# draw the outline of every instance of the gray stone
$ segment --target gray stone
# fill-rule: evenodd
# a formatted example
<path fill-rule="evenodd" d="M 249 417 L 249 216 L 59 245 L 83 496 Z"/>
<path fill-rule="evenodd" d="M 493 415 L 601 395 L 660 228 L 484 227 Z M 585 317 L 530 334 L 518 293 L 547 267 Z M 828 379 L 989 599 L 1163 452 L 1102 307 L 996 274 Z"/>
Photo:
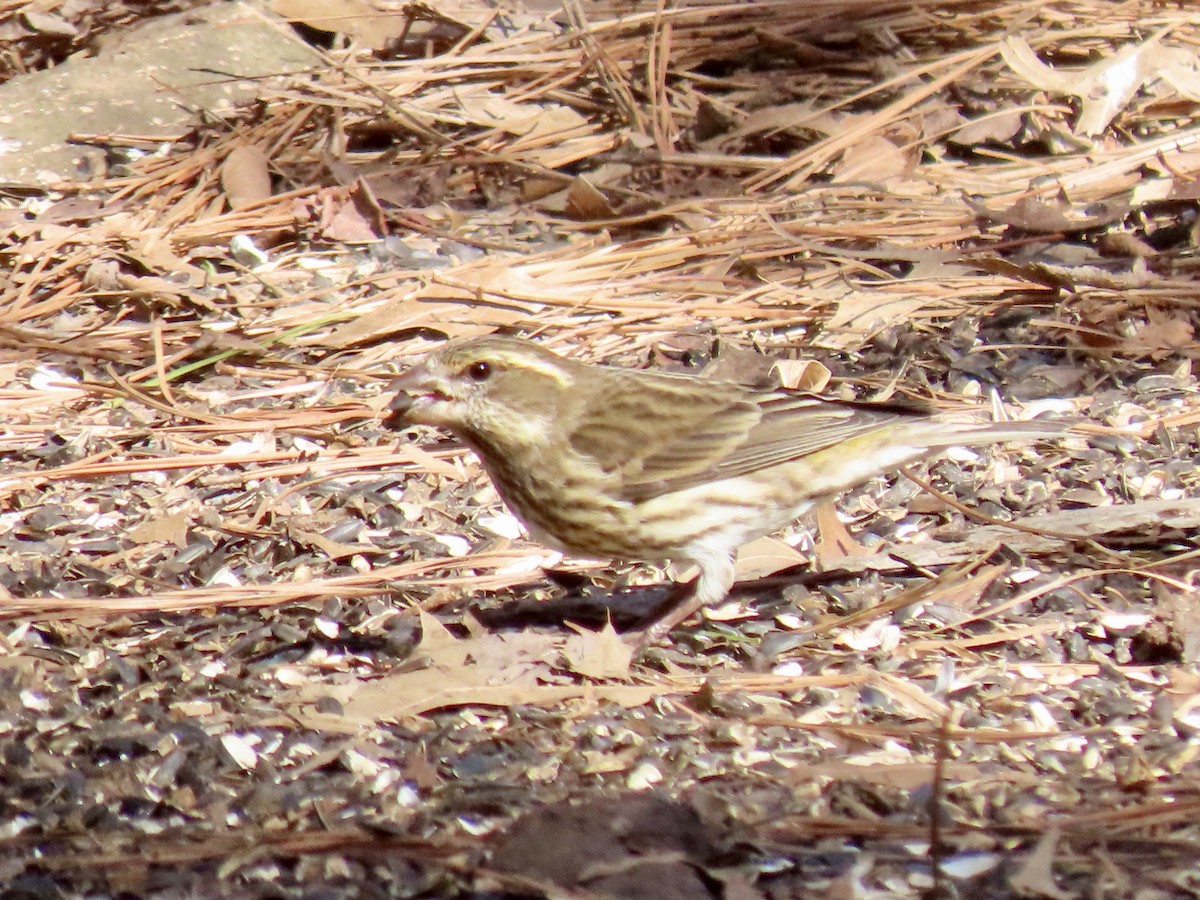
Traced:
<path fill-rule="evenodd" d="M 285 77 L 321 64 L 321 56 L 291 34 L 287 26 L 253 2 L 221 3 L 149 21 L 103 40 L 96 56 L 75 55 L 53 69 L 18 76 L 0 86 L 0 184 L 44 186 L 63 181 L 85 180 L 105 172 L 105 155 L 99 147 L 67 143 L 70 134 L 123 134 L 169 138 L 180 136 L 198 121 L 202 109 L 218 115 L 259 93 L 265 76 Z"/>

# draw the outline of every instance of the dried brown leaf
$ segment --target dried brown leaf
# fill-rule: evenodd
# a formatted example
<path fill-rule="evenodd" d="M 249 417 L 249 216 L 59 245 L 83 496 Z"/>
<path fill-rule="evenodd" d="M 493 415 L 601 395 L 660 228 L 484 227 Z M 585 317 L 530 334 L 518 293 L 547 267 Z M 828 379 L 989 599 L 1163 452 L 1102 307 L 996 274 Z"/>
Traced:
<path fill-rule="evenodd" d="M 573 180 L 567 192 L 565 210 L 568 215 L 580 221 L 594 221 L 612 219 L 615 215 L 615 211 L 604 195 L 592 185 L 588 179 L 581 176 Z"/>
<path fill-rule="evenodd" d="M 526 138 L 551 136 L 584 128 L 588 125 L 588 119 L 569 107 L 558 104 L 521 103 L 510 100 L 497 93 L 460 93 L 460 111 L 469 120 L 483 127 L 498 128 L 508 133 Z"/>
<path fill-rule="evenodd" d="M 563 654 L 572 671 L 589 678 L 600 680 L 628 677 L 634 649 L 620 637 L 609 621 L 599 632 L 578 630 L 576 634 L 567 639 L 563 648 Z"/>
<path fill-rule="evenodd" d="M 259 203 L 270 198 L 272 191 L 268 157 L 261 148 L 248 144 L 241 144 L 233 149 L 220 167 L 221 184 L 230 208 L 236 211 Z"/>
<path fill-rule="evenodd" d="M 325 189 L 309 202 L 315 207 L 316 221 L 313 226 L 318 235 L 329 240 L 351 243 L 369 243 L 380 239 L 386 231 L 383 215 L 365 183 L 361 181 L 351 186 Z"/>
<path fill-rule="evenodd" d="M 830 382 L 832 375 L 831 370 L 817 360 L 777 360 L 772 366 L 772 370 L 778 373 L 780 384 L 785 387 L 808 392 L 818 393 L 824 391 Z"/>
<path fill-rule="evenodd" d="M 315 30 L 350 35 L 364 45 L 373 49 L 381 49 L 404 34 L 408 21 L 407 17 L 393 12 L 385 12 L 362 0 L 271 0 L 270 7 L 274 13 L 289 20 L 302 23 Z"/>
<path fill-rule="evenodd" d="M 296 526 L 290 521 L 287 526 L 288 536 L 302 546 L 307 546 L 318 550 L 333 560 L 341 560 L 365 553 L 369 554 L 381 552 L 380 548 L 368 543 L 349 544 L 332 540 L 319 533 L 308 531 Z"/>
<path fill-rule="evenodd" d="M 1150 321 L 1138 329 L 1129 345 L 1129 349 L 1140 351 L 1148 351 L 1152 355 L 1163 356 L 1181 349 L 1196 347 L 1194 328 L 1191 322 L 1184 316 L 1170 313 L 1151 307 L 1148 311 Z"/>
<path fill-rule="evenodd" d="M 950 134 L 948 139 L 959 146 L 974 147 L 983 144 L 1006 144 L 1020 131 L 1023 121 L 1023 113 L 1013 110 L 1003 110 L 985 115 L 970 121 Z"/>
<path fill-rule="evenodd" d="M 748 580 L 770 576 L 780 571 L 810 562 L 807 556 L 778 538 L 768 536 L 753 540 L 740 549 L 735 566 L 735 570 L 738 578 Z"/>
<path fill-rule="evenodd" d="M 1093 204 L 1081 208 L 1060 197 L 1052 202 L 1033 197 L 1023 197 L 1009 209 L 997 210 L 971 199 L 966 201 L 978 215 L 999 222 L 1033 233 L 1072 233 L 1076 231 L 1096 228 L 1119 221 L 1129 213 L 1129 207 L 1125 203 Z"/>
<path fill-rule="evenodd" d="M 129 535 L 130 539 L 137 543 L 166 543 L 173 544 L 181 548 L 185 547 L 187 542 L 187 533 L 190 522 L 189 517 L 183 513 L 174 513 L 146 520 L 130 530 Z"/>
<path fill-rule="evenodd" d="M 840 561 L 848 557 L 858 557 L 869 556 L 880 548 L 870 549 L 854 540 L 840 520 L 835 506 L 826 500 L 817 504 L 815 512 L 820 536 L 815 549 L 816 555 L 822 568 L 832 568 L 837 566 Z"/>
<path fill-rule="evenodd" d="M 872 183 L 879 183 L 893 177 L 905 175 L 910 172 L 916 159 L 916 149 L 904 149 L 885 137 L 878 135 L 870 135 L 846 150 L 840 162 L 833 167 L 833 179 L 835 183 L 866 181 Z"/>
<path fill-rule="evenodd" d="M 422 639 L 405 669 L 376 680 L 336 685 L 314 683 L 298 688 L 292 699 L 305 708 L 324 696 L 334 697 L 342 706 L 342 715 L 328 722 L 323 718 L 307 718 L 315 726 L 344 730 L 338 718 L 362 725 L 382 721 L 398 721 L 436 709 L 462 705 L 507 706 L 523 704 L 554 705 L 575 697 L 598 696 L 629 706 L 647 702 L 655 693 L 653 689 L 623 685 L 572 684 L 547 662 L 559 656 L 563 639 L 534 633 L 496 634 L 477 629 L 467 638 L 458 639 L 432 617 L 421 612 Z M 602 637 L 601 659 L 589 655 L 589 661 L 613 668 L 618 662 L 608 639 Z"/>
<path fill-rule="evenodd" d="M 1060 836 L 1057 829 L 1051 828 L 1040 837 L 1033 851 L 1019 871 L 1009 877 L 1009 884 L 1019 895 L 1049 898 L 1049 900 L 1074 900 L 1076 895 L 1059 888 L 1053 877 L 1053 868 L 1057 844 Z"/>

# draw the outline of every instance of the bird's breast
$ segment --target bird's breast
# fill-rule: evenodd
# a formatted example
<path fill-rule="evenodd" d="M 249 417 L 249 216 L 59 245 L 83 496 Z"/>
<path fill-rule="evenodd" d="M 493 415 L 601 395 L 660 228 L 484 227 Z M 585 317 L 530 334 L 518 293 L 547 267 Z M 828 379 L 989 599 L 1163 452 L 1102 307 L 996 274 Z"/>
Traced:
<path fill-rule="evenodd" d="M 600 558 L 637 559 L 666 558 L 672 548 L 649 546 L 639 524 L 639 506 L 618 496 L 618 478 L 565 451 L 549 448 L 521 459 L 481 451 L 480 456 L 496 489 L 511 511 L 537 540 L 576 555 Z"/>

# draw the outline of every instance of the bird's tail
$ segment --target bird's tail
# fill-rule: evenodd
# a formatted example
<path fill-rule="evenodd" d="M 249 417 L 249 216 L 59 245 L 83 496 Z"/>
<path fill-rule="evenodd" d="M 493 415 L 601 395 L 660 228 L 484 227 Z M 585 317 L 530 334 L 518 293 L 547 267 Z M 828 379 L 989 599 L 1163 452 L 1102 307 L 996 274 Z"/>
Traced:
<path fill-rule="evenodd" d="M 924 445 L 933 450 L 957 446 L 979 445 L 1061 438 L 1071 433 L 1075 420 L 1061 419 L 1034 420 L 1019 422 L 988 422 L 935 419 L 922 423 L 922 436 Z"/>

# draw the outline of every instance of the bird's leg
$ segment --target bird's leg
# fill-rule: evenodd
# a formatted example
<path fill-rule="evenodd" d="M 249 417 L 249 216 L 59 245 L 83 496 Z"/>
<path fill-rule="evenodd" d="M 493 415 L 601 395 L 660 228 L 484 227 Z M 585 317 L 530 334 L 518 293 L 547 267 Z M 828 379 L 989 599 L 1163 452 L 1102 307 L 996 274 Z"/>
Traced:
<path fill-rule="evenodd" d="M 658 617 L 641 629 L 626 633 L 627 639 L 636 647 L 640 649 L 655 645 L 663 641 L 675 627 L 701 608 L 703 604 L 697 597 L 698 578 L 690 582 L 678 583 L 673 585 Z"/>
<path fill-rule="evenodd" d="M 701 572 L 693 581 L 674 585 L 664 606 L 658 617 L 644 628 L 627 635 L 639 649 L 658 644 L 678 625 L 705 606 L 720 601 L 729 593 L 735 578 L 733 555 L 722 555 L 699 562 Z"/>

